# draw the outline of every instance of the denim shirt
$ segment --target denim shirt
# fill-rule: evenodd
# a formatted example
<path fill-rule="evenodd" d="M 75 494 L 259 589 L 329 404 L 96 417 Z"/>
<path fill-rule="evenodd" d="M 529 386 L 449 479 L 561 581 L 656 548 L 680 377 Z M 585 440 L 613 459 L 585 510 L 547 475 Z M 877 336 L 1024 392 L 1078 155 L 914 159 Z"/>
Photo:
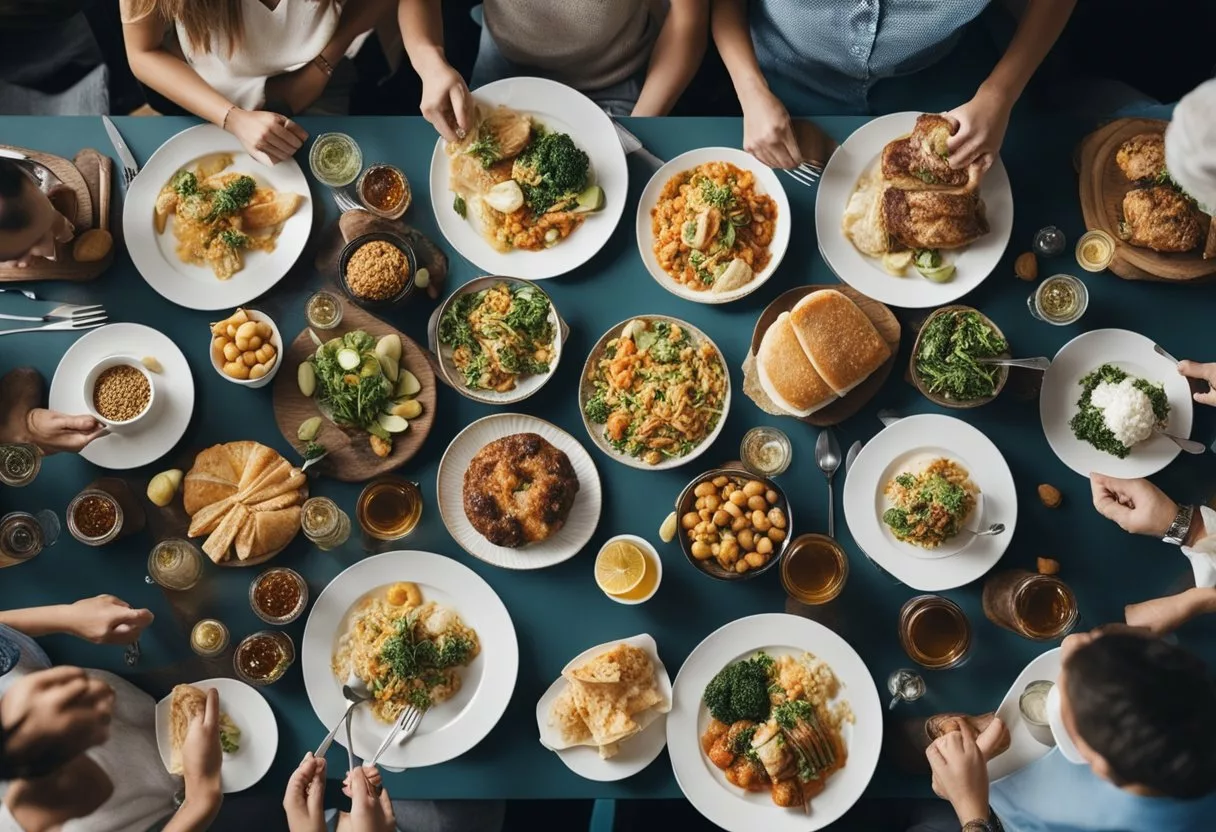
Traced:
<path fill-rule="evenodd" d="M 922 70 L 947 53 L 957 41 L 963 28 L 986 8 L 990 0 L 748 0 L 750 27 L 759 66 L 771 83 L 777 78 L 780 89 L 803 89 L 864 112 L 871 87 L 879 80 Z M 795 102 L 785 101 L 791 111 L 806 109 Z"/>
<path fill-rule="evenodd" d="M 1089 766 L 1071 764 L 1055 749 L 1041 759 L 991 785 L 990 804 L 1008 832 L 1202 832 L 1216 828 L 1216 794 L 1194 800 L 1139 796 L 1123 790 L 1093 774 Z"/>

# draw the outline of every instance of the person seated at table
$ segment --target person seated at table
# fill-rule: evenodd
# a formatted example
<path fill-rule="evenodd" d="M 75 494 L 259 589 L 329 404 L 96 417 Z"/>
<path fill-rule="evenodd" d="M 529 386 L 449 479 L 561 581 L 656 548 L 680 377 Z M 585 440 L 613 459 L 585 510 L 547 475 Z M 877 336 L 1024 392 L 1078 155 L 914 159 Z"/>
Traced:
<path fill-rule="evenodd" d="M 391 800 L 376 767 L 362 765 L 347 773 L 342 790 L 351 800 L 351 813 L 324 809 L 327 760 L 307 753 L 289 780 L 283 802 L 291 832 L 396 832 L 400 829 L 410 832 L 497 832 L 502 829 L 505 810 L 505 801 L 448 801 Z"/>
<path fill-rule="evenodd" d="M 708 42 L 709 0 L 670 0 L 669 4 L 648 0 L 618 0 L 609 4 L 600 0 L 484 0 L 481 40 L 471 79 L 475 88 L 506 77 L 537 75 L 558 81 L 580 90 L 613 116 L 659 116 L 668 114 L 699 68 Z"/>
<path fill-rule="evenodd" d="M 49 774 L 88 749 L 105 743 L 110 735 L 114 704 L 114 690 L 102 680 L 88 677 L 80 668 L 62 666 L 31 673 L 15 681 L 0 699 L 0 782 L 22 777 L 35 778 Z M 20 652 L 10 643 L 6 641 L 0 649 L 0 678 L 19 662 Z"/>
<path fill-rule="evenodd" d="M 43 192 L 36 181 L 11 159 L 0 158 L 0 268 L 26 268 L 37 258 L 55 259 L 56 244 L 72 241 L 75 227 L 69 218 L 53 202 L 61 197 L 70 197 L 74 202 L 74 194 L 64 187 L 55 188 L 49 193 Z"/>
<path fill-rule="evenodd" d="M 1062 645 L 1062 667 L 1056 682 L 1066 736 L 1057 738 L 1057 747 L 1033 763 L 990 786 L 983 749 L 968 726 L 937 739 L 926 752 L 932 771 L 934 792 L 951 803 L 964 832 L 1004 829 L 1010 832 L 1082 832 L 1086 830 L 1153 832 L 1209 829 L 1216 802 L 1216 681 L 1204 663 L 1191 653 L 1136 628 L 1119 627 L 1066 637 Z"/>
<path fill-rule="evenodd" d="M 1182 189 L 1208 211 L 1216 211 L 1216 79 L 1202 84 L 1182 98 L 1177 105 L 1165 134 L 1165 163 L 1170 175 Z M 1195 369 L 1203 367 L 1202 375 L 1192 375 L 1193 378 L 1202 378 L 1212 384 L 1216 384 L 1216 364 L 1197 365 L 1193 362 L 1181 362 Z M 1216 396 L 1209 391 L 1206 398 L 1196 400 L 1216 406 Z"/>
<path fill-rule="evenodd" d="M 176 780 L 166 772 L 157 749 L 154 700 L 121 677 L 99 670 L 90 670 L 84 683 L 100 701 L 106 697 L 95 690 L 98 682 L 112 690 L 110 731 L 101 743 L 77 754 L 49 773 L 35 772 L 1 785 L 0 832 L 32 832 L 63 827 L 78 832 L 142 832 L 172 814 L 165 831 L 206 830 L 221 804 L 218 698 L 211 693 L 203 716 L 192 720 L 183 750 L 185 802 L 175 811 Z M 0 715 L 12 707 L 8 697 L 22 695 L 22 680 L 52 666 L 49 659 L 33 638 L 54 633 L 67 633 L 97 644 L 128 644 L 135 641 L 154 618 L 148 610 L 136 610 L 114 596 L 102 595 L 73 603 L 0 612 L 0 655 L 10 657 L 10 664 L 0 676 Z"/>
<path fill-rule="evenodd" d="M 312 111 L 329 114 L 346 112 L 355 70 L 342 59 L 356 55 L 372 29 L 393 11 L 392 0 L 136 0 L 120 0 L 128 61 L 135 76 L 144 84 L 189 111 L 231 132 L 254 158 L 268 166 L 294 155 L 309 136 L 305 130 L 286 116 L 265 109 L 270 104 L 284 107 L 293 113 Z"/>
<path fill-rule="evenodd" d="M 919 2 L 888 0 L 860 3 L 795 0 L 714 0 L 711 22 L 714 40 L 728 71 L 744 113 L 744 149 L 772 167 L 793 168 L 803 161 L 791 127 L 790 113 L 807 115 L 916 109 L 930 111 L 954 107 L 946 113 L 957 128 L 948 145 L 951 165 L 960 169 L 978 161 L 985 170 L 999 153 L 1012 107 L 1064 28 L 1077 0 L 1017 0 L 1023 6 L 1014 36 L 992 71 L 982 78 L 970 69 L 985 60 L 955 51 L 966 27 L 989 6 L 989 0 Z M 941 69 L 930 81 L 923 76 L 893 86 L 890 79 L 922 72 L 936 62 Z"/>

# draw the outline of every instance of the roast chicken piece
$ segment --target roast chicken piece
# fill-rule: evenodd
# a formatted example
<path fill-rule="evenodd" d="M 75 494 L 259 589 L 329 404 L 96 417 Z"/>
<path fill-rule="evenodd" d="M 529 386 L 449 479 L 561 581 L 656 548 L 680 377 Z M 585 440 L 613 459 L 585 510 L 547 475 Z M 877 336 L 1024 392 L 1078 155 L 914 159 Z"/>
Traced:
<path fill-rule="evenodd" d="M 890 142 L 884 148 L 881 158 L 881 176 L 892 186 L 910 190 L 957 189 L 974 190 L 978 188 L 981 174 L 978 165 L 973 164 L 965 169 L 952 168 L 948 159 L 947 142 L 953 131 L 950 122 L 940 115 L 924 114 L 918 117 L 914 130 L 908 137 Z"/>
<path fill-rule="evenodd" d="M 889 186 L 882 194 L 882 223 L 891 240 L 899 245 L 890 248 L 929 249 L 947 250 L 966 246 L 989 232 L 989 225 L 985 216 L 983 203 L 975 192 L 961 191 L 905 190 Z"/>
<path fill-rule="evenodd" d="M 1203 229 L 1199 213 L 1185 197 L 1166 185 L 1129 190 L 1123 201 L 1124 222 L 1120 226 L 1120 236 L 1132 245 L 1149 248 L 1161 252 L 1188 252 L 1200 243 Z"/>
<path fill-rule="evenodd" d="M 1116 163 L 1128 180 L 1137 181 L 1157 178 L 1165 169 L 1164 136 L 1160 133 L 1143 133 L 1132 137 L 1121 145 L 1116 154 Z"/>

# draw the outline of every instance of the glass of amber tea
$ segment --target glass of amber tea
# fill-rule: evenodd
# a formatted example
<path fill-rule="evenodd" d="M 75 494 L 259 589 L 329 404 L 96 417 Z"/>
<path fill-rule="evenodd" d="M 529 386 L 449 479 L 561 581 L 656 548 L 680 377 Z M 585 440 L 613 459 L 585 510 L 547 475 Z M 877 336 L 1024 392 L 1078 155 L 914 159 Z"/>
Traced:
<path fill-rule="evenodd" d="M 1043 641 L 1061 638 L 1075 627 L 1079 614 L 1075 595 L 1064 582 L 1054 575 L 1046 575 L 1019 569 L 1010 569 L 993 574 L 984 583 L 982 598 L 984 613 L 995 624 L 1032 640 Z"/>
<path fill-rule="evenodd" d="M 377 540 L 389 541 L 401 539 L 412 532 L 420 520 L 423 506 L 421 493 L 417 484 L 396 476 L 384 476 L 371 481 L 361 492 L 356 505 L 356 515 L 363 532 Z"/>
<path fill-rule="evenodd" d="M 843 589 L 849 573 L 849 566 L 846 554 L 834 539 L 818 534 L 804 534 L 791 541 L 782 559 L 780 571 L 782 584 L 788 595 L 796 600 L 809 605 L 823 604 L 836 598 Z"/>
<path fill-rule="evenodd" d="M 972 643 L 971 628 L 967 617 L 958 605 L 946 598 L 935 595 L 919 595 L 906 602 L 901 610 L 899 622 L 899 633 L 901 642 L 910 659 L 925 667 L 932 669 L 944 669 L 960 666 L 969 655 Z"/>

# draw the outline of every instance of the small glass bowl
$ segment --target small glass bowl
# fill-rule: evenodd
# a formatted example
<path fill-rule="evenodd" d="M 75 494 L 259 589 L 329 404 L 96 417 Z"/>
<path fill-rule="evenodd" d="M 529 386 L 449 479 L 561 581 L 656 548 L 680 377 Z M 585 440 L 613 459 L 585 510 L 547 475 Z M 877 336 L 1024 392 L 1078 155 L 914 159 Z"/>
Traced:
<path fill-rule="evenodd" d="M 203 619 L 195 624 L 191 632 L 191 648 L 196 654 L 205 658 L 213 658 L 223 653 L 228 647 L 230 643 L 230 633 L 226 625 L 216 619 Z M 211 648 L 203 648 L 198 645 L 195 638 L 195 633 L 205 626 L 214 626 L 219 628 L 221 635 L 220 644 Z"/>
<path fill-rule="evenodd" d="M 382 309 L 394 306 L 406 300 L 412 295 L 416 288 L 417 258 L 413 248 L 407 241 L 398 235 L 385 232 L 374 232 L 357 237 L 344 247 L 339 258 L 339 271 L 341 287 L 351 301 L 368 309 Z M 357 250 L 364 245 L 376 241 L 386 242 L 399 250 L 404 254 L 409 272 L 402 288 L 393 296 L 381 299 L 365 298 L 355 293 L 348 282 L 347 273 L 349 262 Z"/>
<path fill-rule="evenodd" d="M 388 219 L 398 219 L 407 211 L 412 202 L 412 190 L 408 179 L 401 169 L 391 164 L 377 163 L 368 166 L 359 176 L 355 188 L 360 204 L 368 211 L 377 216 Z M 403 187 L 403 195 L 399 204 L 390 210 L 385 210 L 372 205 L 364 194 L 364 187 L 369 176 L 376 174 L 382 171 L 389 171 L 400 177 Z"/>
<path fill-rule="evenodd" d="M 300 574 L 286 567 L 275 567 L 267 570 L 258 575 L 250 584 L 249 595 L 250 606 L 255 614 L 263 621 L 269 624 L 281 626 L 295 621 L 302 613 L 307 606 L 309 598 L 308 586 Z M 289 613 L 280 617 L 275 617 L 259 608 L 255 597 L 257 588 L 265 581 L 276 575 L 283 575 L 288 577 L 298 588 L 300 595 L 298 603 Z"/>
<path fill-rule="evenodd" d="M 278 681 L 294 663 L 296 658 L 296 650 L 293 642 L 287 634 L 281 631 L 258 631 L 241 640 L 234 652 L 233 665 L 238 678 L 253 686 L 266 686 Z M 267 676 L 261 678 L 252 676 L 243 670 L 241 663 L 241 659 L 251 647 L 254 641 L 263 638 L 272 640 L 279 644 L 282 654 L 282 659 L 271 671 Z"/>
<path fill-rule="evenodd" d="M 792 445 L 788 435 L 779 429 L 767 426 L 760 426 L 751 429 L 745 434 L 740 447 L 740 458 L 744 467 L 753 473 L 765 477 L 775 477 L 786 471 L 792 462 Z M 781 464 L 772 469 L 763 469 L 749 458 L 756 451 L 771 443 L 777 445 L 784 458 Z"/>
<path fill-rule="evenodd" d="M 115 497 L 104 490 L 93 488 L 87 488 L 75 496 L 69 504 L 66 511 L 66 518 L 68 529 L 74 538 L 85 545 L 94 546 L 102 546 L 116 539 L 121 531 L 123 524 L 123 513 L 121 505 Z M 96 537 L 89 537 L 77 526 L 75 514 L 78 507 L 84 500 L 91 497 L 97 497 L 107 502 L 113 507 L 116 516 L 114 524 L 108 532 Z"/>

